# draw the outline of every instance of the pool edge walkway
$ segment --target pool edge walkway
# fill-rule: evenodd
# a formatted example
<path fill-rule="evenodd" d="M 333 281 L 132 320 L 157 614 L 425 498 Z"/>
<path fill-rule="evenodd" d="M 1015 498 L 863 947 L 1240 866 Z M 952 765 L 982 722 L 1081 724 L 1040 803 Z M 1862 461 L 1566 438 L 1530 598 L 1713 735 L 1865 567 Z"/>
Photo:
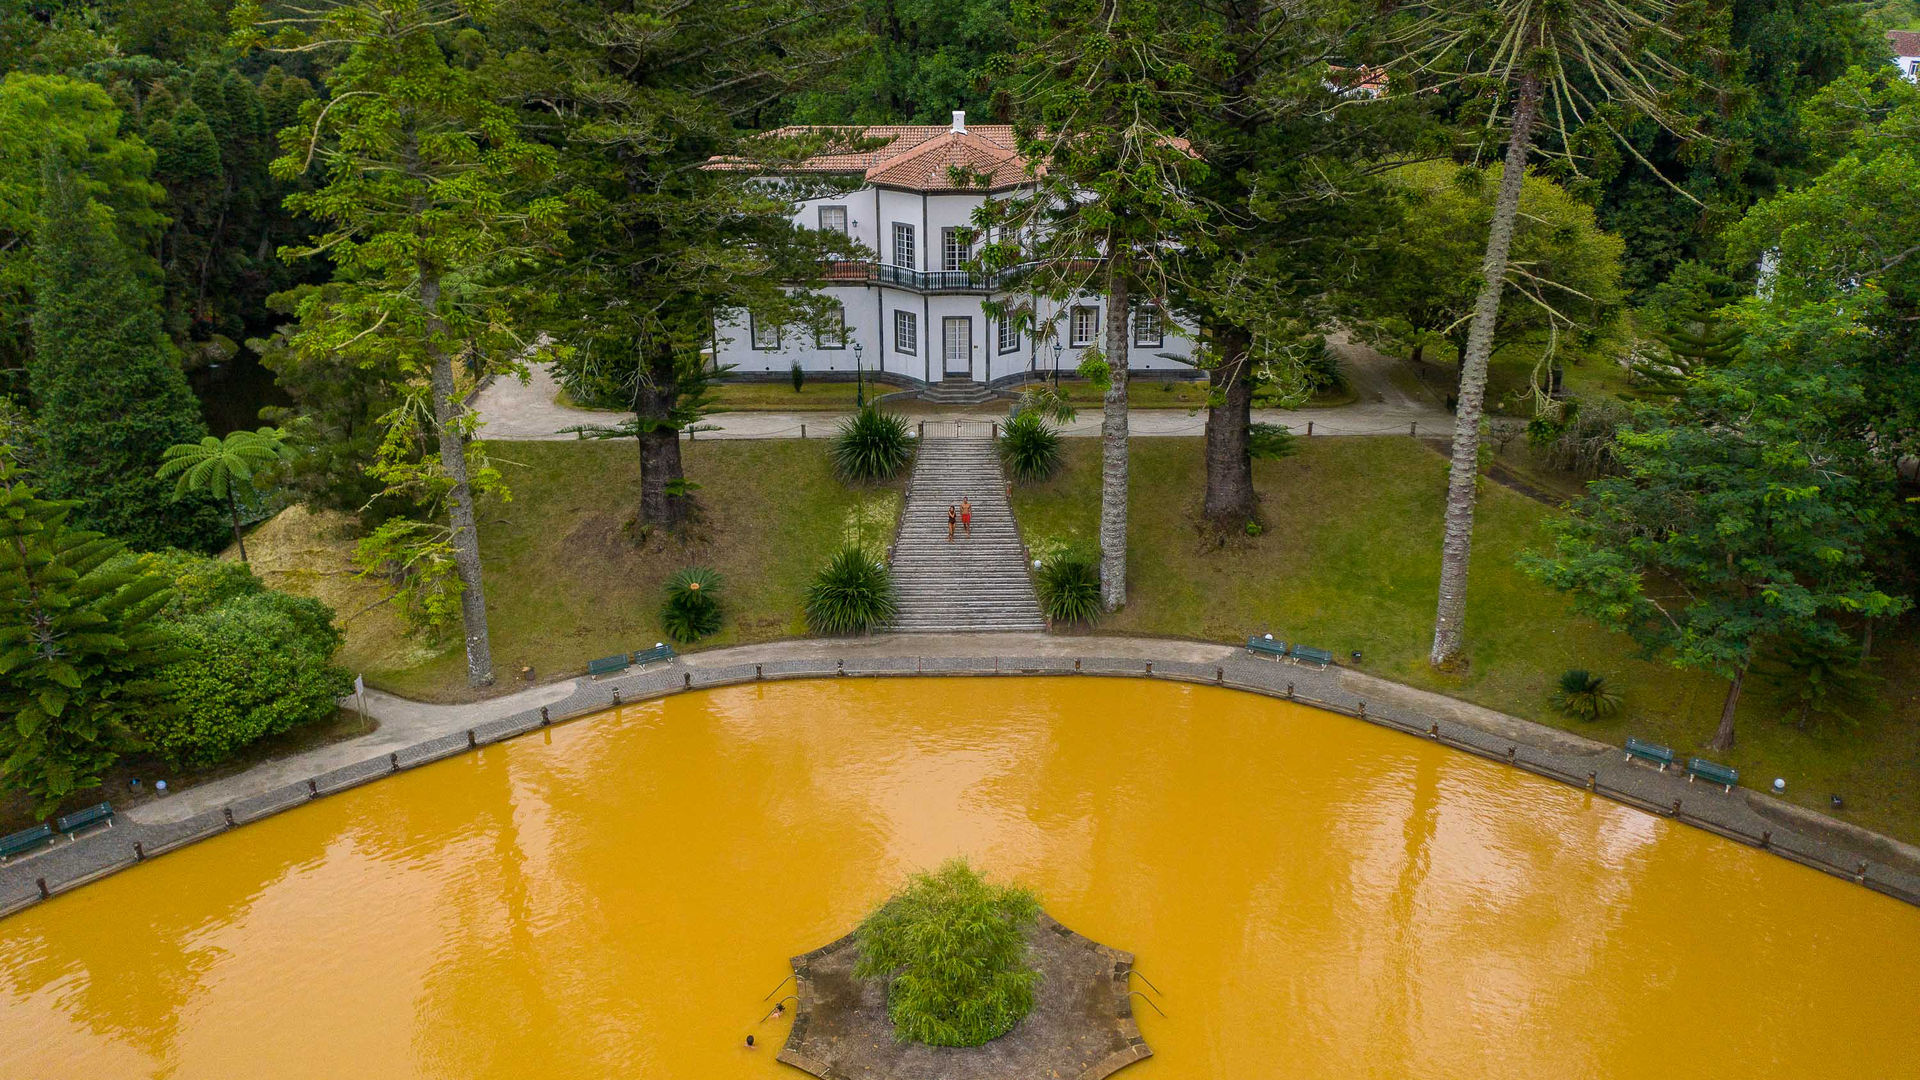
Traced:
<path fill-rule="evenodd" d="M 279 759 L 125 810 L 115 824 L 0 865 L 0 917 L 168 851 L 374 779 L 611 707 L 692 690 L 793 678 L 914 676 L 1118 676 L 1207 684 L 1291 700 L 1430 739 L 1754 846 L 1920 906 L 1920 848 L 1744 788 L 1728 793 L 1624 760 L 1619 748 L 1449 697 L 1338 666 L 1322 669 L 1252 657 L 1238 647 L 1190 640 L 1012 633 L 957 635 L 887 635 L 857 639 L 799 639 L 711 650 L 600 680 L 581 678 L 530 687 L 481 702 L 437 706 L 369 690 L 368 710 L 381 724 L 373 733 Z"/>

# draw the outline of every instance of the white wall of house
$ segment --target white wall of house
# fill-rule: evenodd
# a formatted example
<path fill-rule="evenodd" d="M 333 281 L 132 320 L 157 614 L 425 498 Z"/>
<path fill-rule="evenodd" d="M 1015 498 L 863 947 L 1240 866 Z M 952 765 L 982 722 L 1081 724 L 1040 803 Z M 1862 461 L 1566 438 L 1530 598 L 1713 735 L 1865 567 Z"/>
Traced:
<path fill-rule="evenodd" d="M 938 382 L 950 376 L 984 383 L 1013 378 L 1027 372 L 1052 373 L 1056 360 L 1051 342 L 1036 343 L 1024 333 L 1003 352 L 997 324 L 984 310 L 983 301 L 1005 297 L 978 293 L 932 292 L 873 282 L 825 286 L 820 292 L 841 302 L 848 330 L 845 348 L 817 341 L 809 330 L 788 328 L 776 340 L 765 327 L 756 343 L 750 316 L 738 312 L 716 323 L 716 361 L 743 375 L 786 374 L 796 362 L 809 374 L 844 374 L 855 370 L 854 342 L 858 342 L 860 367 L 913 381 Z M 971 227 L 973 213 L 986 198 L 974 193 L 927 194 L 868 186 L 843 195 L 806 201 L 795 208 L 795 225 L 820 228 L 822 207 L 844 208 L 848 234 L 870 250 L 875 263 L 923 272 L 943 270 L 943 229 Z M 1086 345 L 1097 344 L 1106 319 L 1103 299 L 1088 295 L 1060 305 L 1041 300 L 1039 316 L 1058 325 L 1061 348 L 1057 363 L 1063 375 L 1076 370 Z M 1193 373 L 1188 359 L 1195 345 L 1190 334 L 1168 320 L 1158 344 L 1137 340 L 1129 352 L 1130 370 L 1141 373 Z M 1092 309 L 1093 341 L 1073 340 L 1073 308 Z M 912 264 L 896 261 L 895 224 L 912 227 Z"/>

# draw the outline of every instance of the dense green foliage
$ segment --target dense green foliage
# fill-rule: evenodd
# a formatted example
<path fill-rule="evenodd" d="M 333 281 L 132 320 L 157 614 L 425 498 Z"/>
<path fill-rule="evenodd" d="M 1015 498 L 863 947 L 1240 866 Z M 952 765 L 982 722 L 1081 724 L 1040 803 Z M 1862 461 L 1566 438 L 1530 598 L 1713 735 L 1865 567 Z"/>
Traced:
<path fill-rule="evenodd" d="M 1034 574 L 1035 589 L 1042 612 L 1056 625 L 1093 624 L 1101 615 L 1099 568 L 1097 559 L 1081 551 L 1065 550 L 1043 559 Z"/>
<path fill-rule="evenodd" d="M 817 633 L 836 635 L 859 634 L 887 626 L 897 613 L 898 603 L 890 572 L 885 563 L 856 544 L 849 544 L 833 555 L 807 587 L 804 612 L 809 627 Z"/>
<path fill-rule="evenodd" d="M 999 442 L 1000 457 L 1009 475 L 1018 483 L 1032 483 L 1046 480 L 1058 470 L 1060 463 L 1060 435 L 1037 411 L 1023 410 L 1009 417 L 1005 423 Z"/>
<path fill-rule="evenodd" d="M 171 656 L 166 636 L 155 624 L 155 616 L 168 599 L 167 580 L 162 574 L 128 571 L 109 564 L 122 548 L 118 542 L 68 524 L 71 505 L 44 499 L 6 456 L 0 454 L 0 716 L 0 782 L 33 798 L 38 813 L 46 814 L 73 793 L 95 785 L 101 772 L 135 742 L 130 722 L 165 714 L 167 706 L 151 671 Z"/>
<path fill-rule="evenodd" d="M 256 500 L 260 492 L 254 478 L 255 472 L 273 466 L 291 456 L 282 431 L 264 426 L 256 431 L 234 431 L 223 439 L 208 435 L 198 442 L 168 447 L 157 475 L 160 479 L 177 478 L 173 497 L 177 500 L 200 491 L 227 504 L 234 539 L 243 562 L 248 561 L 238 510 L 242 501 Z"/>
<path fill-rule="evenodd" d="M 717 573 L 707 567 L 690 567 L 678 571 L 668 579 L 665 589 L 666 596 L 660 611 L 661 624 L 671 638 L 682 644 L 691 643 L 717 632 L 721 628 L 722 613 L 719 599 L 721 580 Z"/>
<path fill-rule="evenodd" d="M 795 94 L 790 121 L 815 124 L 945 123 L 956 109 L 981 119 L 992 111 L 991 90 L 986 74 L 990 60 L 1014 46 L 1011 0 L 861 0 L 856 7 L 871 44 L 845 65 L 845 71 L 831 83 Z"/>
<path fill-rule="evenodd" d="M 906 420 L 897 414 L 883 411 L 876 405 L 867 405 L 839 425 L 832 439 L 829 455 L 838 473 L 849 482 L 875 483 L 893 479 L 908 465 L 914 455 L 914 441 Z"/>
<path fill-rule="evenodd" d="M 256 579 L 249 590 L 165 619 L 163 626 L 180 657 L 155 673 L 174 710 L 136 718 L 133 725 L 145 742 L 172 765 L 203 766 L 225 761 L 253 741 L 333 717 L 339 699 L 352 690 L 351 676 L 330 662 L 342 639 L 330 609 L 317 600 L 265 589 Z"/>
<path fill-rule="evenodd" d="M 916 874 L 908 885 L 862 922 L 855 935 L 860 954 L 857 977 L 887 979 L 888 1012 L 897 1039 L 935 1046 L 979 1046 L 1005 1034 L 1030 1012 L 1041 976 L 1028 962 L 1025 935 L 1040 913 L 1039 900 L 1027 889 L 990 883 L 963 861 L 954 859 L 933 872 Z"/>
<path fill-rule="evenodd" d="M 1592 721 L 1612 714 L 1620 708 L 1620 698 L 1607 683 L 1604 677 L 1584 669 L 1569 669 L 1562 674 L 1552 695 L 1554 709 L 1571 718 Z"/>
<path fill-rule="evenodd" d="M 76 501 L 75 525 L 98 530 L 139 548 L 208 547 L 222 530 L 218 510 L 205 498 L 175 502 L 171 485 L 155 476 L 167 446 L 200 440 L 206 429 L 177 361 L 177 350 L 162 331 L 152 293 L 131 269 L 124 245 L 109 227 L 110 215 L 87 195 L 77 174 L 56 153 L 45 161 L 32 328 L 35 347 L 28 371 L 30 388 L 38 407 L 39 478 L 51 498 Z"/>

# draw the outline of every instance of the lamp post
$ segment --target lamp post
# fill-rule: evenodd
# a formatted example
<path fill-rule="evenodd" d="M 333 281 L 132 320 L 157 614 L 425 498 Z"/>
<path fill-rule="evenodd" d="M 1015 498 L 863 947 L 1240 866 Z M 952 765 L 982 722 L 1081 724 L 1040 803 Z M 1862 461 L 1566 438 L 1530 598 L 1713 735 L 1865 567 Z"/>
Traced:
<path fill-rule="evenodd" d="M 1054 360 L 1053 373 L 1053 385 L 1055 390 L 1058 391 L 1058 380 L 1060 359 L 1063 349 L 1062 345 L 1057 337 L 1052 344 L 1052 348 Z"/>
<path fill-rule="evenodd" d="M 853 345 L 853 349 L 856 360 L 856 408 L 864 408 L 864 387 L 862 362 L 863 346 L 861 342 L 856 341 Z"/>

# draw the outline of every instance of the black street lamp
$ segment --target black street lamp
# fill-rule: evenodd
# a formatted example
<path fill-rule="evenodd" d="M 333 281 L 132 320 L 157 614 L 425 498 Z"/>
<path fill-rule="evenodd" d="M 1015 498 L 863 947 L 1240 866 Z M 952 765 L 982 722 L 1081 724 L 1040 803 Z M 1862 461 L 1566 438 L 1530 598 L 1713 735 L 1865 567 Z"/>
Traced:
<path fill-rule="evenodd" d="M 856 360 L 856 408 L 864 408 L 864 390 L 863 369 L 861 360 L 863 351 L 863 343 L 856 341 L 853 345 L 853 349 Z"/>
<path fill-rule="evenodd" d="M 1054 358 L 1053 375 L 1053 385 L 1056 392 L 1058 388 L 1059 367 L 1061 355 L 1063 348 L 1057 337 L 1052 344 L 1052 349 Z"/>

